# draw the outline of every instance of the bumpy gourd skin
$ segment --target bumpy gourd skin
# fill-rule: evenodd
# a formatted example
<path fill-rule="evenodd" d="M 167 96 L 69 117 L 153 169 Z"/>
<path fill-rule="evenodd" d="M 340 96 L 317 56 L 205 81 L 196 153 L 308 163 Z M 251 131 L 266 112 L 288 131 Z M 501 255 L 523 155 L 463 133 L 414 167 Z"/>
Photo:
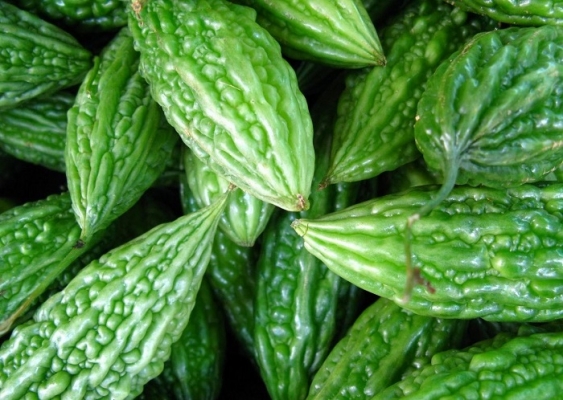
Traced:
<path fill-rule="evenodd" d="M 563 296 L 560 289 L 562 281 L 560 266 L 562 261 L 563 203 L 563 185 L 555 183 L 547 185 L 525 185 L 505 190 L 480 187 L 457 187 L 428 215 L 413 226 L 413 245 L 414 263 L 429 286 L 418 285 L 413 288 L 411 300 L 402 304 L 405 308 L 423 315 L 451 318 L 482 318 L 495 321 L 547 321 L 563 317 Z M 337 273 L 353 283 L 369 291 L 402 303 L 406 279 L 404 247 L 405 223 L 411 214 L 432 198 L 436 187 L 415 189 L 399 194 L 380 197 L 315 220 L 297 220 L 292 225 L 304 239 L 306 248 Z"/>
<path fill-rule="evenodd" d="M 42 20 L 31 13 L 21 10 L 10 4 L 0 1 L 0 25 L 2 33 L 0 37 L 0 91 L 0 110 L 14 107 L 22 102 L 42 94 L 52 93 L 61 89 L 81 82 L 85 75 L 92 65 L 92 54 L 84 48 L 70 35 L 59 28 Z"/>
<path fill-rule="evenodd" d="M 451 3 L 472 12 L 486 15 L 498 21 L 510 24 L 517 25 L 542 26 L 547 24 L 552 25 L 563 25 L 563 1 L 559 0 L 532 0 L 528 1 L 512 0 L 445 0 Z"/>
<path fill-rule="evenodd" d="M 468 183 L 472 185 L 511 186 L 541 179 L 563 163 L 563 142 L 561 138 L 561 125 L 563 121 L 563 27 L 544 26 L 537 28 L 515 27 L 483 33 L 476 36 L 439 67 L 429 81 L 418 105 L 415 133 L 416 143 L 429 167 L 440 172 L 444 178 L 444 186 Z"/>
<path fill-rule="evenodd" d="M 340 99 L 331 154 L 331 165 L 323 184 L 364 180 L 392 170 L 417 158 L 420 154 L 415 144 L 413 127 L 415 120 L 417 103 L 425 89 L 427 81 L 439 64 L 455 51 L 471 36 L 493 26 L 489 20 L 466 13 L 439 0 L 418 0 L 410 3 L 381 30 L 382 45 L 387 58 L 387 65 L 381 67 L 352 72 L 347 75 L 346 88 Z"/>
<path fill-rule="evenodd" d="M 64 290 L 54 295 L 39 308 L 32 321 L 16 328 L 9 340 L 5 341 L 0 349 L 0 398 L 7 400 L 21 399 L 24 395 L 45 398 L 132 399 L 142 391 L 143 385 L 162 371 L 164 361 L 168 360 L 171 346 L 180 336 L 187 323 L 209 259 L 211 245 L 219 217 L 226 200 L 225 196 L 211 206 L 162 225 L 113 250 L 91 263 L 74 278 Z"/>
<path fill-rule="evenodd" d="M 53 195 L 41 200 L 27 203 L 0 214 L 0 334 L 7 332 L 16 318 L 28 309 L 34 299 L 41 294 L 47 285 L 70 264 L 85 252 L 101 238 L 99 235 L 91 238 L 90 243 L 79 247 L 80 228 L 76 222 L 72 209 L 70 196 L 66 192 L 57 195 Z"/>
<path fill-rule="evenodd" d="M 380 298 L 363 312 L 356 320 L 345 336 L 333 348 L 314 378 L 309 391 L 308 400 L 320 399 L 324 400 L 335 399 L 367 399 L 399 380 L 409 370 L 415 370 L 430 362 L 430 358 L 437 352 L 457 347 L 464 336 L 467 322 L 459 319 L 440 319 L 417 315 L 404 310 L 399 306 L 386 298 Z"/>
<path fill-rule="evenodd" d="M 230 239 L 238 245 L 252 247 L 265 228 L 275 207 L 241 190 L 237 190 L 232 193 L 219 223 L 219 229 L 226 233 Z M 184 169 L 187 175 L 187 181 L 190 189 L 200 208 L 210 203 L 227 190 L 230 184 L 226 179 L 215 172 L 206 163 L 195 156 L 190 149 L 184 146 L 183 155 Z"/>
<path fill-rule="evenodd" d="M 152 99 L 148 85 L 139 72 L 139 56 L 133 47 L 133 40 L 127 28 L 123 28 L 104 50 L 80 87 L 74 104 L 68 113 L 67 140 L 65 155 L 67 182 L 77 220 L 82 229 L 82 237 L 85 241 L 97 231 L 103 229 L 132 206 L 162 173 L 179 137 L 172 127 L 167 124 L 157 103 Z"/>
<path fill-rule="evenodd" d="M 150 84 L 152 94 L 162 107 L 168 119 L 197 157 L 205 159 L 213 169 L 235 185 L 260 199 L 291 211 L 296 211 L 308 208 L 308 199 L 314 168 L 314 153 L 312 141 L 312 123 L 304 96 L 299 91 L 294 70 L 282 57 L 279 45 L 268 33 L 255 22 L 255 13 L 252 9 L 219 0 L 202 0 L 187 2 L 163 0 L 133 3 L 129 25 L 141 56 L 142 73 Z"/>
<path fill-rule="evenodd" d="M 509 334 L 500 334 L 492 340 L 481 342 L 461 351 L 451 350 L 440 353 L 433 357 L 431 364 L 415 372 L 403 381 L 391 386 L 379 395 L 373 397 L 372 400 L 407 399 L 448 399 L 452 398 L 475 399 L 525 399 L 529 398 L 550 400 L 560 397 L 563 386 L 563 360 L 561 353 L 563 346 L 563 334 L 558 333 L 544 333 L 511 338 Z"/>
<path fill-rule="evenodd" d="M 351 68 L 357 68 L 385 64 L 385 58 L 375 28 L 362 2 L 358 0 L 281 0 L 276 1 L 260 0 L 237 0 L 236 3 L 244 4 L 254 8 L 258 13 L 257 22 L 263 27 L 281 44 L 283 52 L 290 57 L 298 59 L 313 61 L 338 67 Z"/>
<path fill-rule="evenodd" d="M 127 2 L 120 0 L 82 0 L 78 1 L 72 0 L 14 0 L 13 2 L 21 8 L 43 16 L 48 19 L 64 23 L 68 25 L 77 25 L 83 29 L 89 29 L 99 31 L 116 29 L 127 25 Z"/>
<path fill-rule="evenodd" d="M 233 242 L 222 230 L 218 228 L 213 242 L 209 264 L 206 273 L 207 278 L 234 334 L 248 356 L 253 358 L 254 350 L 254 339 L 253 335 L 254 323 L 254 301 L 256 290 L 256 279 L 255 274 L 256 254 L 255 247 L 241 246 Z M 193 194 L 189 189 L 186 180 L 186 175 L 182 174 L 180 182 L 180 197 L 184 213 L 194 212 L 200 208 Z"/>
<path fill-rule="evenodd" d="M 226 337 L 223 316 L 207 280 L 203 279 L 197 294 L 197 298 L 188 323 L 181 336 L 172 346 L 170 359 L 165 363 L 163 371 L 155 380 L 164 393 L 171 392 L 175 394 L 174 399 L 179 400 L 213 400 L 217 398 L 221 390 L 226 347 Z"/>
<path fill-rule="evenodd" d="M 67 112 L 74 103 L 75 95 L 64 90 L 53 94 L 32 99 L 19 106 L 0 113 L 0 148 L 17 158 L 35 164 L 60 172 L 65 172 L 64 154 L 65 150 L 67 121 Z"/>
<path fill-rule="evenodd" d="M 260 254 L 257 262 L 256 295 L 254 306 L 254 332 L 255 354 L 262 378 L 272 399 L 279 400 L 296 400 L 305 398 L 313 375 L 328 353 L 334 339 L 352 323 L 344 310 L 350 310 L 350 314 L 354 314 L 361 291 L 331 271 L 305 249 L 300 237 L 291 229 L 291 221 L 301 217 L 317 217 L 353 204 L 357 191 L 357 185 L 344 184 L 333 186 L 323 191 L 314 191 L 311 195 L 311 208 L 298 214 L 281 211 L 273 215 L 262 237 Z M 315 128 L 315 143 L 317 147 L 317 159 L 314 184 L 318 184 L 328 165 L 328 153 L 330 149 L 330 134 L 334 119 L 334 110 L 339 92 L 328 89 L 311 111 Z"/>

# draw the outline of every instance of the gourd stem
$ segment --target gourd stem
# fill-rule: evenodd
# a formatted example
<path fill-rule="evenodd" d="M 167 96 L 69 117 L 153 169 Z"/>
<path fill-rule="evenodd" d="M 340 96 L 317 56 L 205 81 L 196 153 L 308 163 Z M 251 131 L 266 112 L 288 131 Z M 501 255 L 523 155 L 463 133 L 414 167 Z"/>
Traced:
<path fill-rule="evenodd" d="M 423 279 L 420 275 L 420 271 L 413 266 L 412 238 L 412 227 L 416 221 L 427 215 L 447 197 L 455 185 L 459 168 L 459 159 L 456 157 L 446 161 L 446 174 L 441 187 L 433 198 L 407 219 L 405 230 L 405 239 L 404 244 L 405 252 L 406 274 L 406 281 L 405 290 L 403 296 L 403 303 L 407 303 L 410 299 L 415 283 L 425 283 Z"/>

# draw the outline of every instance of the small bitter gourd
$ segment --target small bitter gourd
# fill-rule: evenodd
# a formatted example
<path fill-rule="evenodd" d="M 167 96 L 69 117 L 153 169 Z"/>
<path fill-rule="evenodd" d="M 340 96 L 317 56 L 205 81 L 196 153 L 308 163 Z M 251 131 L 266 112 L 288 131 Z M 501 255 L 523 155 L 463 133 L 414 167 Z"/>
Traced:
<path fill-rule="evenodd" d="M 257 11 L 257 22 L 267 30 L 280 44 L 285 55 L 291 58 L 311 61 L 330 65 L 335 67 L 358 68 L 385 64 L 385 57 L 376 30 L 361 0 L 279 0 L 274 2 L 265 0 L 237 0 L 234 2 L 252 7 Z"/>
<path fill-rule="evenodd" d="M 178 139 L 178 135 L 166 121 L 158 104 L 152 99 L 148 85 L 139 72 L 139 54 L 133 49 L 133 40 L 127 28 L 123 28 L 105 48 L 81 84 L 73 106 L 68 113 L 67 138 L 65 156 L 67 182 L 77 220 L 82 229 L 82 240 L 87 241 L 89 236 L 109 225 L 116 218 L 132 206 L 162 173 Z"/>
<path fill-rule="evenodd" d="M 39 308 L 31 321 L 17 327 L 0 349 L 0 399 L 15 400 L 25 396 L 37 398 L 131 399 L 142 392 L 142 386 L 161 372 L 165 361 L 169 358 L 172 344 L 177 341 L 188 322 L 208 262 L 214 233 L 228 194 L 204 209 L 159 226 L 94 260 L 73 279 L 64 290 L 54 295 Z"/>
<path fill-rule="evenodd" d="M 403 297 L 407 274 L 404 264 L 405 223 L 412 213 L 432 198 L 436 187 L 417 187 L 407 192 L 379 197 L 320 218 L 296 220 L 292 225 L 304 239 L 305 247 L 336 273 L 358 286 L 378 295 L 392 299 L 411 311 L 424 315 L 447 318 L 472 318 L 481 317 L 487 320 L 525 322 L 554 320 L 563 317 L 562 277 L 560 267 L 562 261 L 563 207 L 563 185 L 559 183 L 545 184 L 529 184 L 507 189 L 458 186 L 429 214 L 413 226 L 413 260 L 426 284 L 413 287 L 410 300 L 405 303 Z"/>
<path fill-rule="evenodd" d="M 456 319 L 440 319 L 412 314 L 388 299 L 380 298 L 365 310 L 356 320 L 347 333 L 333 348 L 312 381 L 307 400 L 352 399 L 369 399 L 400 379 L 410 369 L 417 369 L 430 362 L 430 358 L 436 353 L 458 347 L 463 338 L 468 321 Z"/>
<path fill-rule="evenodd" d="M 92 64 L 92 54 L 87 50 L 71 35 L 59 28 L 30 13 L 0 0 L 0 22 L 2 29 L 0 36 L 0 82 L 0 111 L 17 106 L 22 102 L 42 94 L 52 93 L 69 86 L 75 85 L 82 81 Z"/>
<path fill-rule="evenodd" d="M 53 94 L 32 99 L 14 108 L 3 111 L 0 115 L 0 148 L 17 158 L 27 162 L 43 166 L 56 171 L 65 172 L 65 163 L 64 159 L 67 125 L 67 113 L 74 102 L 75 94 L 65 91 L 60 91 Z"/>
<path fill-rule="evenodd" d="M 305 98 L 299 90 L 294 70 L 282 57 L 279 45 L 255 20 L 255 10 L 223 0 L 201 0 L 186 2 L 167 0 L 135 1 L 130 13 L 129 26 L 135 39 L 136 48 L 140 51 L 142 72 L 150 85 L 152 94 L 162 107 L 167 118 L 196 156 L 203 159 L 217 172 L 238 187 L 260 199 L 291 211 L 307 209 L 314 167 L 314 157 L 312 124 Z"/>

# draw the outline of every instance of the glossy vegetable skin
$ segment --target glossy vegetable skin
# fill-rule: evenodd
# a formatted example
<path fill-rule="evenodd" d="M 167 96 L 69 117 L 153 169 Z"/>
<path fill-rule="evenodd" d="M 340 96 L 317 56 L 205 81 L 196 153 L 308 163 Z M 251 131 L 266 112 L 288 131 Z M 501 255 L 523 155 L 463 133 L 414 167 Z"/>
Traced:
<path fill-rule="evenodd" d="M 414 266 L 419 269 L 424 285 L 416 285 L 412 290 L 410 301 L 403 302 L 407 275 L 404 250 L 405 222 L 413 212 L 430 200 L 435 193 L 436 187 L 422 187 L 398 194 L 379 197 L 318 219 L 305 219 L 294 221 L 293 226 L 304 239 L 305 247 L 335 272 L 357 285 L 375 294 L 392 299 L 407 309 L 422 315 L 449 318 L 482 318 L 494 321 L 547 321 L 563 317 L 563 299 L 560 288 L 563 280 L 559 266 L 561 262 L 563 191 L 563 185 L 555 184 L 524 185 L 506 190 L 481 187 L 457 187 L 428 215 L 413 226 L 413 244 Z"/>
<path fill-rule="evenodd" d="M 279 45 L 255 20 L 256 14 L 252 9 L 222 0 L 199 0 L 191 2 L 181 2 L 169 0 L 152 0 L 148 2 L 137 2 L 130 14 L 129 25 L 135 39 L 136 49 L 141 53 L 141 69 L 151 88 L 152 95 L 162 107 L 168 120 L 191 150 L 214 170 L 238 187 L 260 199 L 290 211 L 307 209 L 314 167 L 314 157 L 312 124 L 305 98 L 299 90 L 294 70 L 282 57 Z"/>
<path fill-rule="evenodd" d="M 0 37 L 0 70 L 4 72 L 0 73 L 0 110 L 11 108 L 25 101 L 43 94 L 53 93 L 61 89 L 81 82 L 85 75 L 92 65 L 92 54 L 87 50 L 70 34 L 30 13 L 5 2 L 0 1 L 0 24 L 2 24 L 2 33 Z"/>
<path fill-rule="evenodd" d="M 103 398 L 122 399 L 133 398 L 141 392 L 143 385 L 162 371 L 163 364 L 169 357 L 172 344 L 178 340 L 188 321 L 209 259 L 211 245 L 219 217 L 226 200 L 226 195 L 211 206 L 157 227 L 95 260 L 79 273 L 64 290 L 54 295 L 39 308 L 32 321 L 17 327 L 0 349 L 0 398 L 10 400 L 32 395 L 41 398 L 65 397 L 94 399 Z"/>

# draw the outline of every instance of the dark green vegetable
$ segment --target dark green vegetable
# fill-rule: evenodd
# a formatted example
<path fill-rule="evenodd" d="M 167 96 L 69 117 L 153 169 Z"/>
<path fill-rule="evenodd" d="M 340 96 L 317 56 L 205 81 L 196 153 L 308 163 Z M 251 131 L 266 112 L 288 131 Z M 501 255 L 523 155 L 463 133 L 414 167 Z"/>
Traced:
<path fill-rule="evenodd" d="M 338 182 L 350 182 L 368 179 L 412 161 L 421 155 L 415 145 L 413 127 L 415 120 L 417 103 L 425 89 L 426 83 L 438 65 L 461 46 L 466 40 L 482 30 L 493 27 L 490 20 L 472 15 L 438 0 L 416 0 L 401 9 L 381 30 L 382 45 L 387 57 L 387 64 L 383 67 L 350 72 L 346 79 L 346 88 L 340 98 L 332 148 L 330 168 L 323 182 L 323 186 Z"/>
<path fill-rule="evenodd" d="M 361 0 L 279 0 L 274 2 L 266 0 L 238 0 L 235 2 L 252 7 L 257 11 L 257 22 L 262 26 L 281 44 L 284 54 L 292 58 L 313 61 L 338 67 L 355 68 L 385 64 L 385 58 L 374 26 Z"/>
<path fill-rule="evenodd" d="M 141 52 L 141 65 L 143 74 L 150 84 L 152 95 L 163 108 L 167 118 L 197 157 L 203 159 L 212 169 L 243 190 L 262 200 L 292 211 L 307 209 L 314 167 L 314 152 L 312 140 L 312 124 L 305 98 L 299 90 L 294 70 L 282 57 L 279 45 L 255 20 L 256 13 L 252 9 L 222 0 L 200 0 L 188 2 L 165 0 L 133 3 L 129 25 L 135 39 L 136 47 Z"/>
<path fill-rule="evenodd" d="M 467 323 L 457 319 L 439 319 L 417 315 L 406 311 L 388 299 L 380 298 L 363 312 L 354 323 L 344 338 L 340 340 L 332 350 L 313 379 L 307 399 L 311 400 L 346 399 L 368 399 L 400 379 L 408 369 L 417 369 L 426 364 L 435 353 L 456 347 L 461 343 Z"/>
<path fill-rule="evenodd" d="M 57 171 L 64 172 L 65 168 L 64 156 L 66 140 L 67 120 L 67 112 L 74 103 L 75 95 L 64 90 L 53 94 L 32 99 L 17 107 L 3 111 L 0 115 L 0 148 L 19 159 Z"/>
<path fill-rule="evenodd" d="M 209 259 L 211 245 L 219 217 L 225 204 L 227 193 L 223 198 L 206 208 L 157 227 L 95 260 L 79 273 L 64 290 L 54 295 L 39 308 L 32 321 L 17 327 L 10 338 L 0 347 L 0 398 L 10 400 L 30 396 L 38 398 L 109 398 L 117 400 L 131 398 L 141 393 L 143 385 L 162 371 L 163 363 L 169 358 L 172 344 L 178 340 L 187 323 Z"/>
<path fill-rule="evenodd" d="M 358 191 L 355 185 L 336 185 L 324 191 L 314 191 L 310 197 L 311 205 L 310 210 L 299 213 L 279 212 L 272 217 L 262 237 L 260 255 L 257 264 L 257 292 L 254 307 L 254 336 L 256 357 L 261 374 L 271 398 L 278 400 L 296 400 L 305 398 L 313 375 L 323 362 L 338 334 L 353 322 L 345 310 L 352 314 L 357 311 L 357 300 L 361 292 L 351 284 L 332 272 L 318 259 L 306 251 L 299 236 L 291 228 L 291 221 L 301 217 L 317 217 L 352 204 Z M 321 95 L 321 98 L 312 111 L 317 151 L 314 185 L 319 183 L 328 165 L 328 153 L 330 149 L 330 132 L 333 125 L 334 110 L 339 91 L 330 92 Z"/>
<path fill-rule="evenodd" d="M 447 0 L 448 2 L 472 12 L 486 15 L 498 21 L 514 25 L 528 25 L 532 26 L 553 25 L 563 25 L 563 1 L 559 0 L 550 0 L 552 1 L 538 0 L 521 1 L 507 0 Z"/>
<path fill-rule="evenodd" d="M 15 107 L 23 102 L 39 95 L 52 93 L 65 87 L 77 84 L 82 80 L 92 64 L 92 55 L 74 37 L 57 27 L 32 14 L 0 0 L 0 23 L 2 30 L 0 36 L 0 95 L 0 111 Z"/>
<path fill-rule="evenodd" d="M 559 397 L 563 386 L 563 360 L 561 353 L 563 346 L 563 334 L 559 332 L 529 335 L 511 338 L 509 334 L 501 334 L 490 341 L 486 341 L 461 351 L 452 350 L 437 354 L 432 359 L 432 363 L 417 371 L 403 381 L 388 388 L 371 400 L 396 399 L 503 399 L 524 399 L 529 398 L 550 400 Z"/>
<path fill-rule="evenodd" d="M 172 127 L 167 124 L 157 103 L 153 101 L 147 84 L 139 72 L 139 54 L 133 49 L 133 39 L 125 27 L 103 51 L 81 85 L 74 105 L 68 113 L 67 144 L 65 155 L 67 182 L 77 220 L 82 229 L 81 239 L 87 241 L 90 235 L 105 227 L 131 207 L 162 173 L 179 137 Z"/>
<path fill-rule="evenodd" d="M 74 0 L 14 0 L 13 2 L 23 9 L 30 11 L 47 19 L 70 26 L 76 26 L 81 30 L 93 31 L 97 32 L 121 28 L 127 25 L 127 2 L 122 0 L 82 0 L 78 1 Z"/>
<path fill-rule="evenodd" d="M 404 308 L 419 314 L 447 318 L 482 318 L 494 321 L 530 322 L 555 320 L 563 317 L 563 306 L 561 265 L 563 252 L 563 184 L 556 183 L 543 185 L 528 184 L 508 189 L 457 187 L 426 217 L 413 226 L 413 244 L 414 264 L 427 284 L 413 287 L 410 301 L 402 302 L 408 273 L 404 267 L 404 225 L 411 214 L 432 198 L 436 187 L 421 187 L 399 194 L 380 197 L 316 219 L 303 219 L 294 221 L 293 226 L 304 239 L 306 249 L 319 258 L 333 271 L 358 286 L 378 295 L 400 302 Z"/>

